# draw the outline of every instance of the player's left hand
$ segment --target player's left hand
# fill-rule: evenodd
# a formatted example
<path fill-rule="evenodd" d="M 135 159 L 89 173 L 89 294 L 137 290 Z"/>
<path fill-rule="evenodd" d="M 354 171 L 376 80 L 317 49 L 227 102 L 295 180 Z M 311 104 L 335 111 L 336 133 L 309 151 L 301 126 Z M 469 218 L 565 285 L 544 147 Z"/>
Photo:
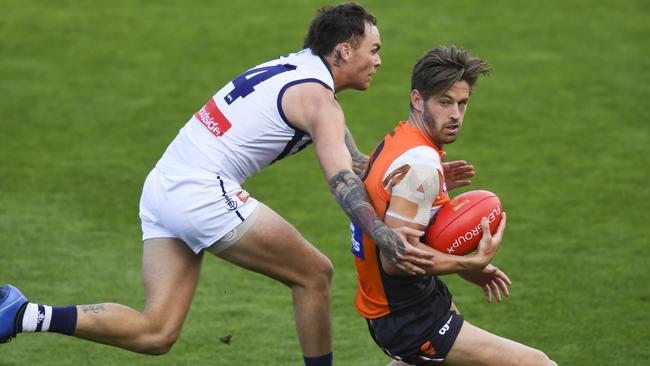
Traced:
<path fill-rule="evenodd" d="M 443 173 L 445 177 L 445 183 L 448 190 L 460 187 L 465 186 L 472 184 L 470 178 L 476 175 L 473 165 L 468 164 L 466 161 L 461 160 L 444 163 L 442 165 L 443 169 Z"/>
<path fill-rule="evenodd" d="M 461 277 L 468 281 L 477 285 L 482 288 L 488 303 L 492 302 L 493 295 L 497 302 L 502 302 L 502 292 L 505 296 L 509 296 L 509 290 L 508 288 L 512 283 L 508 276 L 502 271 L 495 266 L 490 264 L 479 272 L 463 272 L 459 273 Z"/>

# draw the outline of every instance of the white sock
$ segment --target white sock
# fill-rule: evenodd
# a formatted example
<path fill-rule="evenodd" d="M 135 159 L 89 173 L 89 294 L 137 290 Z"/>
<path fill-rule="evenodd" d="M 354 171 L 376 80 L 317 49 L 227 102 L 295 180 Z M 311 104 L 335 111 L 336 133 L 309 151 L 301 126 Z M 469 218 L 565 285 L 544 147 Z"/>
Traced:
<path fill-rule="evenodd" d="M 50 306 L 29 303 L 25 309 L 23 314 L 22 327 L 22 332 L 45 332 L 49 331 L 52 315 L 52 307 Z"/>

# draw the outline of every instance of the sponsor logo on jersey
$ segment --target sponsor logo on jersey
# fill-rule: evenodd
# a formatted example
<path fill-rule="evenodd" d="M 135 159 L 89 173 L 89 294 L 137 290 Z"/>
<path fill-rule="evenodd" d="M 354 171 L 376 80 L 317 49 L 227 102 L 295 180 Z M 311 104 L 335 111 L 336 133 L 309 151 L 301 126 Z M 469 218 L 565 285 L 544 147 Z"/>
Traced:
<path fill-rule="evenodd" d="M 357 225 L 353 223 L 350 223 L 352 246 L 351 250 L 353 254 L 361 260 L 365 260 L 365 256 L 363 248 L 363 232 L 361 228 Z"/>
<path fill-rule="evenodd" d="M 224 197 L 226 201 L 227 208 L 229 211 L 233 211 L 237 209 L 238 207 L 238 203 L 229 196 L 228 195 L 224 195 Z"/>
<path fill-rule="evenodd" d="M 245 191 L 240 191 L 236 193 L 236 197 L 243 203 L 246 203 L 250 197 L 250 195 Z"/>
<path fill-rule="evenodd" d="M 214 135 L 217 137 L 221 136 L 231 128 L 231 124 L 225 116 L 221 112 L 214 101 L 215 100 L 211 98 L 206 105 L 193 115 Z"/>

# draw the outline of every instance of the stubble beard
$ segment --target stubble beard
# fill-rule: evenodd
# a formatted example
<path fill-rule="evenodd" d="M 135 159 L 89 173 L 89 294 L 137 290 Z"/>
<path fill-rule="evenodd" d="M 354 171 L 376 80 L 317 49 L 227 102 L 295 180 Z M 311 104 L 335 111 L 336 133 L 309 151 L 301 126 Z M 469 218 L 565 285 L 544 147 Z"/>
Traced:
<path fill-rule="evenodd" d="M 437 130 L 437 122 L 435 118 L 429 111 L 428 107 L 425 104 L 423 111 L 421 120 L 423 125 L 422 128 L 425 133 L 431 142 L 433 142 L 438 148 L 442 148 L 445 143 L 440 138 L 440 134 Z"/>

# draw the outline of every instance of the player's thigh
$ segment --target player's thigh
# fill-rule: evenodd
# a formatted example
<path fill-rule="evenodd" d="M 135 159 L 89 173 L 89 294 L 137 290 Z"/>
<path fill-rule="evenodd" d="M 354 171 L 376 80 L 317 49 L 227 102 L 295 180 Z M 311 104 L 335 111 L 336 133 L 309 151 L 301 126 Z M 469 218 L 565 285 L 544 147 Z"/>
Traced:
<path fill-rule="evenodd" d="M 255 223 L 235 244 L 224 250 L 217 253 L 219 257 L 240 266 L 266 275 L 289 285 L 302 284 L 309 276 L 318 274 L 331 276 L 332 266 L 328 258 L 321 253 L 313 246 L 289 223 L 267 206 L 260 202 L 257 209 L 258 211 Z"/>
<path fill-rule="evenodd" d="M 202 255 L 196 254 L 191 250 L 180 240 L 172 238 L 155 238 L 145 240 L 143 246 L 143 274 L 146 296 L 146 303 L 144 312 L 153 321 L 163 325 L 167 325 L 172 328 L 180 328 L 190 307 L 198 281 L 201 269 Z"/>
<path fill-rule="evenodd" d="M 547 365 L 548 358 L 541 352 L 525 345 L 516 342 L 490 333 L 465 321 L 455 342 L 445 360 L 444 365 L 459 366 L 463 365 L 490 366 L 531 365 Z"/>

